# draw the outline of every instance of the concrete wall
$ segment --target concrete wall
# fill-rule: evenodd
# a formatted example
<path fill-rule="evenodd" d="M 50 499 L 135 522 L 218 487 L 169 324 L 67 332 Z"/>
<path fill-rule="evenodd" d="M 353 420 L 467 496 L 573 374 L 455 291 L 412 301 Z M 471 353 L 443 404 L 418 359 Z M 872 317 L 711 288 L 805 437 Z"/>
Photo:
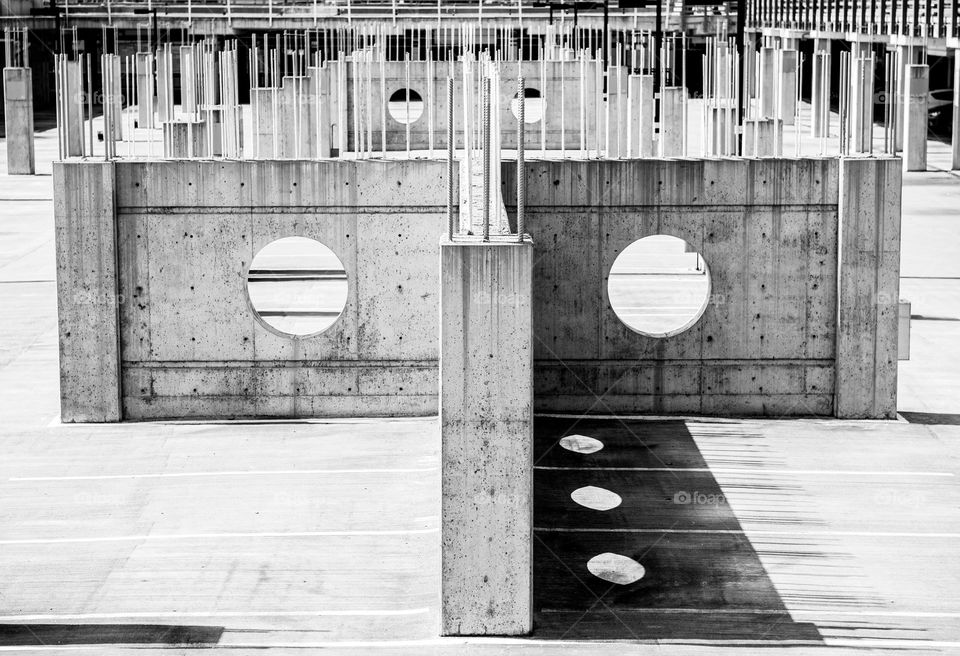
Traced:
<path fill-rule="evenodd" d="M 527 163 L 527 226 L 535 245 L 533 292 L 535 344 L 535 410 L 543 412 L 744 414 L 773 416 L 834 414 L 834 395 L 873 383 L 836 375 L 846 352 L 838 349 L 838 300 L 851 294 L 861 306 L 877 296 L 897 298 L 895 253 L 899 253 L 899 231 L 883 231 L 882 259 L 859 253 L 842 258 L 839 245 L 841 183 L 853 194 L 859 189 L 849 177 L 842 183 L 838 159 L 659 160 Z M 630 330 L 611 309 L 607 296 L 607 275 L 617 255 L 633 241 L 655 233 L 682 237 L 704 257 L 712 277 L 712 298 L 702 318 L 690 330 L 666 339 L 647 338 Z M 866 310 L 849 321 L 865 336 L 856 356 L 881 390 L 872 406 L 858 406 L 857 416 L 889 416 L 895 408 L 896 361 L 881 349 L 874 357 L 869 347 L 875 339 L 885 344 L 892 326 L 875 322 Z M 851 234 L 873 228 L 866 206 L 886 208 L 878 223 L 899 222 L 899 183 L 892 179 L 870 186 L 869 199 L 843 206 L 859 223 L 846 222 Z M 862 159 L 855 170 L 859 178 L 888 175 L 899 160 Z M 508 211 L 513 211 L 515 169 L 509 164 L 503 174 Z M 836 409 L 846 416 L 846 404 Z"/>
<path fill-rule="evenodd" d="M 437 409 L 439 238 L 445 231 L 446 162 L 425 160 L 393 162 L 369 161 L 190 161 L 57 164 L 55 169 L 64 418 L 75 420 L 188 416 L 319 416 L 434 413 Z M 895 409 L 897 283 L 900 209 L 898 159 L 866 158 L 842 162 L 837 159 L 529 161 L 526 167 L 528 230 L 535 242 L 533 281 L 535 406 L 539 411 L 701 413 L 705 414 L 891 416 Z M 656 233 L 681 237 L 703 256 L 711 271 L 713 296 L 702 318 L 688 331 L 663 340 L 639 335 L 620 321 L 608 303 L 606 278 L 616 256 L 634 240 Z M 350 294 L 343 315 L 327 333 L 307 339 L 286 338 L 265 327 L 250 309 L 244 274 L 254 254 L 269 241 L 291 235 L 313 237 L 331 247 L 346 267 Z M 503 197 L 511 213 L 515 207 L 515 163 L 502 166 Z M 115 359 L 119 382 L 102 373 Z M 110 355 L 113 331 L 119 336 L 119 355 Z M 119 311 L 102 298 L 117 296 Z"/>
<path fill-rule="evenodd" d="M 104 197 L 82 191 L 99 185 L 78 186 L 94 165 L 72 161 L 57 164 L 57 246 L 65 253 L 78 242 L 82 259 L 89 257 L 89 248 L 106 248 L 101 241 L 85 246 L 90 230 L 116 229 L 116 289 L 120 313 L 98 315 L 89 331 L 113 330 L 120 335 L 121 383 L 93 378 L 87 382 L 102 396 L 121 399 L 123 419 L 168 417 L 425 415 L 437 412 L 438 241 L 446 226 L 446 164 L 439 161 L 381 162 L 305 161 L 215 162 L 211 161 L 123 162 L 98 166 L 115 167 L 116 187 L 104 186 Z M 293 235 L 312 237 L 331 247 L 346 267 L 349 289 L 347 305 L 336 324 L 319 336 L 294 340 L 265 327 L 249 306 L 245 275 L 254 254 L 272 240 Z M 93 289 L 95 299 L 109 282 L 88 271 L 84 259 L 59 271 L 63 376 L 99 366 L 100 350 L 64 347 L 77 342 L 76 330 L 87 332 L 81 319 L 93 310 L 71 291 Z M 64 407 L 93 403 L 82 387 L 67 385 L 64 390 Z M 94 215 L 94 222 L 71 219 Z M 107 252 L 95 261 L 110 260 Z"/>

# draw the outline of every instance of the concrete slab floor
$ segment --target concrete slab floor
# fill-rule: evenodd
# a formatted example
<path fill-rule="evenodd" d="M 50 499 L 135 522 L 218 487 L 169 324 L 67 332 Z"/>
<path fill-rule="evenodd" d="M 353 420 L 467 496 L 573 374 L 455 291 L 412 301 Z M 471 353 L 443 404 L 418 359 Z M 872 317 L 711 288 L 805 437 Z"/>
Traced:
<path fill-rule="evenodd" d="M 900 422 L 714 420 L 538 419 L 536 431 L 536 635 L 524 640 L 437 639 L 439 440 L 435 419 L 316 422 L 189 422 L 67 426 L 59 425 L 51 178 L 0 176 L 0 527 L 0 652 L 44 653 L 79 650 L 100 654 L 181 652 L 190 647 L 230 649 L 235 654 L 289 653 L 478 654 L 643 654 L 784 653 L 789 654 L 960 653 L 960 392 L 960 283 L 956 215 L 960 180 L 943 170 L 905 176 L 902 293 L 913 302 L 913 359 L 900 365 Z M 589 559 L 605 550 L 629 555 L 646 568 L 642 580 L 626 586 L 604 582 L 586 569 Z M 573 502 L 571 492 L 590 485 L 618 494 L 621 504 L 604 512 Z M 605 444 L 594 454 L 571 453 L 557 444 L 569 433 L 591 435 Z M 38 172 L 49 174 L 56 132 L 37 140 Z M 932 167 L 943 144 L 930 143 Z"/>

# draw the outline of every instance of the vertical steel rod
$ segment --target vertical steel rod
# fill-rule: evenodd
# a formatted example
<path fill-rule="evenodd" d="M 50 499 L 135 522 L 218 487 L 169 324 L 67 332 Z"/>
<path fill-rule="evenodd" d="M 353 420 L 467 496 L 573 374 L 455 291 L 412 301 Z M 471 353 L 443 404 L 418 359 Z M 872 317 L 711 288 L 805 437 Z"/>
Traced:
<path fill-rule="evenodd" d="M 517 194 L 517 227 L 518 241 L 522 242 L 524 238 L 525 224 L 525 145 L 524 140 L 525 134 L 525 82 L 523 77 L 518 78 L 518 100 L 517 113 L 518 117 L 517 138 L 517 151 L 516 172 Z"/>

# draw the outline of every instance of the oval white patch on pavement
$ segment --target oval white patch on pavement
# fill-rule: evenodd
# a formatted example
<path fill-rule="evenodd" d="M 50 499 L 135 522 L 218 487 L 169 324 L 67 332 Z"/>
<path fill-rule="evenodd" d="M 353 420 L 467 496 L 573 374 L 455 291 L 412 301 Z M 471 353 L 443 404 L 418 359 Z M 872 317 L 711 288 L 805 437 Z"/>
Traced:
<path fill-rule="evenodd" d="M 590 559 L 587 564 L 587 568 L 591 573 L 599 578 L 612 583 L 626 585 L 640 580 L 645 575 L 645 569 L 640 563 L 629 557 L 609 552 L 605 552 Z"/>
<path fill-rule="evenodd" d="M 604 446 L 602 442 L 594 438 L 582 435 L 570 435 L 560 439 L 560 445 L 567 450 L 583 454 L 591 454 L 601 450 Z"/>
<path fill-rule="evenodd" d="M 622 502 L 622 498 L 617 494 L 607 489 L 593 486 L 587 486 L 579 488 L 571 493 L 571 498 L 580 505 L 591 509 L 603 511 L 609 510 L 618 507 Z"/>

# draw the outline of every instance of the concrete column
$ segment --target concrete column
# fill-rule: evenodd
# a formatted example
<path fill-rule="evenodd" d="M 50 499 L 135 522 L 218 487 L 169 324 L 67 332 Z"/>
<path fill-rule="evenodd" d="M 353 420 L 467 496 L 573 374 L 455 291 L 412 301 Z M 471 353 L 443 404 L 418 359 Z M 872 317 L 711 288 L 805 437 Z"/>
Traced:
<path fill-rule="evenodd" d="M 29 67 L 3 68 L 5 132 L 7 143 L 7 174 L 12 175 L 33 175 L 35 171 L 32 71 Z"/>
<path fill-rule="evenodd" d="M 897 46 L 898 59 L 896 87 L 897 98 L 896 111 L 896 128 L 895 132 L 896 148 L 899 152 L 903 150 L 906 136 L 905 132 L 907 128 L 906 109 L 905 96 L 907 89 L 909 75 L 908 66 L 924 62 L 925 49 L 920 47 Z"/>
<path fill-rule="evenodd" d="M 708 129 L 707 140 L 707 151 L 709 156 L 736 156 L 738 142 L 735 128 L 737 124 L 737 109 L 735 105 L 729 103 L 707 108 Z"/>
<path fill-rule="evenodd" d="M 870 59 L 861 58 L 853 60 L 853 66 L 851 86 L 851 102 L 853 146 L 855 152 L 869 152 L 872 146 L 873 128 L 873 113 L 874 73 Z"/>
<path fill-rule="evenodd" d="M 905 91 L 903 100 L 905 121 L 904 132 L 903 162 L 906 171 L 925 171 L 927 167 L 928 94 L 929 90 L 929 68 L 925 65 L 909 65 L 906 70 Z"/>
<path fill-rule="evenodd" d="M 604 135 L 606 140 L 605 148 L 608 158 L 619 158 L 626 155 L 626 148 L 622 146 L 621 134 L 624 138 L 627 131 L 623 115 L 626 107 L 627 97 L 627 90 L 625 86 L 625 77 L 622 73 L 623 69 L 618 66 L 612 66 L 608 69 L 607 114 L 609 123 Z"/>
<path fill-rule="evenodd" d="M 163 134 L 163 152 L 165 158 L 207 157 L 207 144 L 203 128 L 204 122 L 197 119 L 184 118 L 182 119 L 168 121 L 162 124 Z"/>
<path fill-rule="evenodd" d="M 80 61 L 66 61 L 66 93 L 65 112 L 62 118 L 66 127 L 66 156 L 83 156 L 83 96 L 81 86 L 82 75 Z"/>
<path fill-rule="evenodd" d="M 156 58 L 157 72 L 157 121 L 164 122 L 173 120 L 174 114 L 173 80 L 172 61 L 163 49 L 158 49 Z"/>
<path fill-rule="evenodd" d="M 952 159 L 951 170 L 960 170 L 960 49 L 956 49 L 954 53 L 953 101 L 952 122 Z"/>
<path fill-rule="evenodd" d="M 123 108 L 125 100 L 124 79 L 121 74 L 121 58 L 118 56 L 111 56 L 110 60 L 113 70 L 112 78 L 113 82 L 110 89 L 104 89 L 104 102 L 109 102 L 112 106 L 112 115 L 114 118 L 112 124 L 113 138 L 118 140 L 123 138 Z"/>
<path fill-rule="evenodd" d="M 777 64 L 778 58 L 778 51 L 769 47 L 761 48 L 759 91 L 759 118 L 772 118 L 776 116 L 778 98 L 776 93 L 779 68 Z"/>
<path fill-rule="evenodd" d="M 518 244 L 514 235 L 486 241 L 441 243 L 441 297 L 440 402 L 442 453 L 442 510 L 441 634 L 446 635 L 523 635 L 532 631 L 532 427 L 533 383 L 531 287 L 533 246 L 529 238 Z"/>
<path fill-rule="evenodd" d="M 113 422 L 121 419 L 118 305 L 122 301 L 118 289 L 115 211 L 115 170 L 112 162 L 54 162 L 53 172 L 59 331 L 61 418 L 62 422 Z"/>
<path fill-rule="evenodd" d="M 896 414 L 898 339 L 901 191 L 902 173 L 897 158 L 840 158 L 840 173 L 837 324 L 835 394 L 835 413 L 838 418 L 894 418 Z"/>
<path fill-rule="evenodd" d="M 638 88 L 635 100 L 630 101 L 638 115 L 636 139 L 639 157 L 654 157 L 654 126 L 655 122 L 654 87 L 654 79 L 652 75 L 632 76 L 638 78 Z"/>
<path fill-rule="evenodd" d="M 784 125 L 794 125 L 796 109 L 797 85 L 797 72 L 798 52 L 794 50 L 783 50 L 779 59 L 780 68 L 779 81 L 780 86 L 779 109 L 778 117 L 783 120 Z"/>
<path fill-rule="evenodd" d="M 197 72 L 196 63 L 194 60 L 194 49 L 190 46 L 180 46 L 180 73 L 181 95 L 181 109 L 184 114 L 190 115 L 194 114 L 198 111 L 197 104 Z"/>
<path fill-rule="evenodd" d="M 659 140 L 659 157 L 679 157 L 684 156 L 683 149 L 683 104 L 686 91 L 684 87 L 664 87 L 661 93 L 660 127 Z"/>
<path fill-rule="evenodd" d="M 153 57 L 151 53 L 136 53 L 136 83 L 138 110 L 138 128 L 154 128 L 155 86 L 153 63 Z"/>
<path fill-rule="evenodd" d="M 815 39 L 811 81 L 811 109 L 812 113 L 811 126 L 811 136 L 816 138 L 829 137 L 829 116 L 831 76 L 830 41 L 826 39 Z M 826 112 L 826 121 L 823 117 Z M 818 53 L 823 53 L 819 57 Z"/>
<path fill-rule="evenodd" d="M 751 119 L 744 122 L 743 133 L 743 149 L 741 155 L 745 157 L 778 157 L 782 155 L 782 122 L 778 119 L 768 118 L 770 119 Z"/>

